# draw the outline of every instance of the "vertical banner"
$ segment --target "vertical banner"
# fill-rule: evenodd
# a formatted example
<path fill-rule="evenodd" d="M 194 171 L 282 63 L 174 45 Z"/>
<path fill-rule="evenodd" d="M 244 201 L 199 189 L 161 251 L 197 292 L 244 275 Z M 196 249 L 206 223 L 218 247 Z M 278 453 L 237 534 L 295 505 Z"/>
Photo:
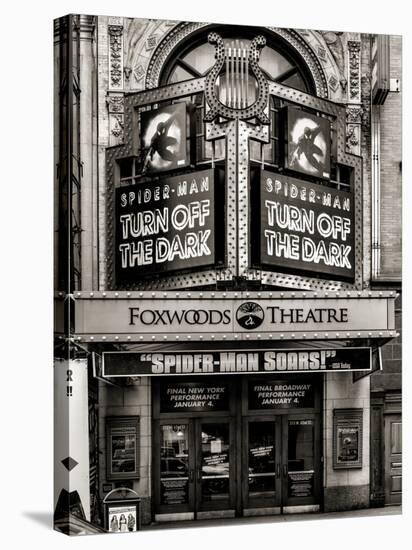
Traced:
<path fill-rule="evenodd" d="M 67 360 L 56 359 L 54 366 L 54 496 L 55 518 L 71 511 L 90 522 L 89 454 L 88 390 L 87 359 Z"/>

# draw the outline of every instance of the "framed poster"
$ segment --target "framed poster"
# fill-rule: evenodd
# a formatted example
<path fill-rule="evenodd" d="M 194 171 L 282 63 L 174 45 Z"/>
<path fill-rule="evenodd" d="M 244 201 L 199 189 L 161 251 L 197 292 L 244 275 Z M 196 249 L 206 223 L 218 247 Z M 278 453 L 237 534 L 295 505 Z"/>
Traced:
<path fill-rule="evenodd" d="M 126 417 L 108 417 L 106 421 L 106 476 L 107 480 L 113 480 L 136 479 L 140 477 L 139 473 L 140 451 L 140 429 L 139 431 L 140 419 L 136 416 L 130 416 Z"/>
<path fill-rule="evenodd" d="M 334 469 L 343 469 L 362 468 L 362 442 L 363 420 L 363 409 L 334 409 L 333 440 L 333 465 Z"/>
<path fill-rule="evenodd" d="M 181 102 L 156 109 L 141 112 L 140 119 L 140 130 L 141 144 L 144 154 L 142 173 L 153 174 L 186 167 L 190 164 L 190 151 L 187 128 L 188 122 L 187 106 L 185 102 Z"/>
<path fill-rule="evenodd" d="M 304 174 L 316 177 L 328 179 L 330 176 L 330 156 L 331 152 L 330 123 L 328 119 L 307 112 L 293 107 L 288 107 L 286 119 L 286 133 L 287 153 L 285 159 L 285 166 L 291 170 Z"/>

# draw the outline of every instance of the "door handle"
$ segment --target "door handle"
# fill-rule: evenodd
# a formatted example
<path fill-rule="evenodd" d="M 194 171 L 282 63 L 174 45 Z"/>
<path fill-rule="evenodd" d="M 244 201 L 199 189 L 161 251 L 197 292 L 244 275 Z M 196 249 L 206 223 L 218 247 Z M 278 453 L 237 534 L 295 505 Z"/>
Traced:
<path fill-rule="evenodd" d="M 279 462 L 276 466 L 276 477 L 279 478 L 280 478 L 281 474 L 281 468 Z"/>
<path fill-rule="evenodd" d="M 197 480 L 200 481 L 201 481 L 202 477 L 202 472 L 201 468 L 198 468 L 197 471 Z"/>
<path fill-rule="evenodd" d="M 190 469 L 189 472 L 189 482 L 193 482 L 194 480 L 194 473 L 192 469 Z"/>
<path fill-rule="evenodd" d="M 288 468 L 287 464 L 283 464 L 283 476 L 286 478 L 288 474 Z"/>

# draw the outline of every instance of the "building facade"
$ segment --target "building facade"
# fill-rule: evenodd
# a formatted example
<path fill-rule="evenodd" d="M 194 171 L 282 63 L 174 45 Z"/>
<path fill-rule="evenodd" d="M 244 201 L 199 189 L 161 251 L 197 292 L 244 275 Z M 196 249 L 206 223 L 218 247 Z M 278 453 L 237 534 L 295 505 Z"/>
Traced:
<path fill-rule="evenodd" d="M 402 475 L 401 410 L 401 37 L 96 16 L 69 16 L 55 21 L 55 287 L 56 291 L 55 412 L 55 518 L 63 532 L 86 532 L 89 524 L 111 531 L 135 530 L 152 522 L 344 510 L 401 503 Z"/>

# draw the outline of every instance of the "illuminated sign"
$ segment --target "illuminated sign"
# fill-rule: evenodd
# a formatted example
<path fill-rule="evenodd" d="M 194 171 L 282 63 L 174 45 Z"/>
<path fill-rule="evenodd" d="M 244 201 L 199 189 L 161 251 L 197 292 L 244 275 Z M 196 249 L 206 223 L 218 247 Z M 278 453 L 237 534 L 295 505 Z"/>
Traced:
<path fill-rule="evenodd" d="M 212 169 L 180 176 L 166 178 L 154 183 L 129 186 L 116 188 L 116 237 L 115 241 L 116 271 L 116 279 L 118 283 L 134 283 L 143 275 L 150 275 L 215 265 L 215 178 Z"/>
<path fill-rule="evenodd" d="M 124 376 L 195 375 L 209 374 L 266 373 L 291 373 L 336 372 L 366 370 L 371 370 L 371 348 L 340 348 L 319 350 L 309 349 L 275 349 L 268 351 L 235 351 L 231 350 L 216 352 L 189 351 L 176 353 L 150 352 L 145 353 L 127 352 L 103 352 L 103 376 L 110 377 Z M 191 392 L 184 399 L 190 399 Z"/>
<path fill-rule="evenodd" d="M 252 228 L 260 242 L 259 255 L 254 261 L 277 271 L 292 270 L 296 273 L 303 272 L 318 273 L 353 280 L 355 268 L 353 199 L 350 193 L 311 183 L 274 173 L 262 171 L 260 183 L 254 186 L 259 193 L 260 215 L 253 223 Z"/>

